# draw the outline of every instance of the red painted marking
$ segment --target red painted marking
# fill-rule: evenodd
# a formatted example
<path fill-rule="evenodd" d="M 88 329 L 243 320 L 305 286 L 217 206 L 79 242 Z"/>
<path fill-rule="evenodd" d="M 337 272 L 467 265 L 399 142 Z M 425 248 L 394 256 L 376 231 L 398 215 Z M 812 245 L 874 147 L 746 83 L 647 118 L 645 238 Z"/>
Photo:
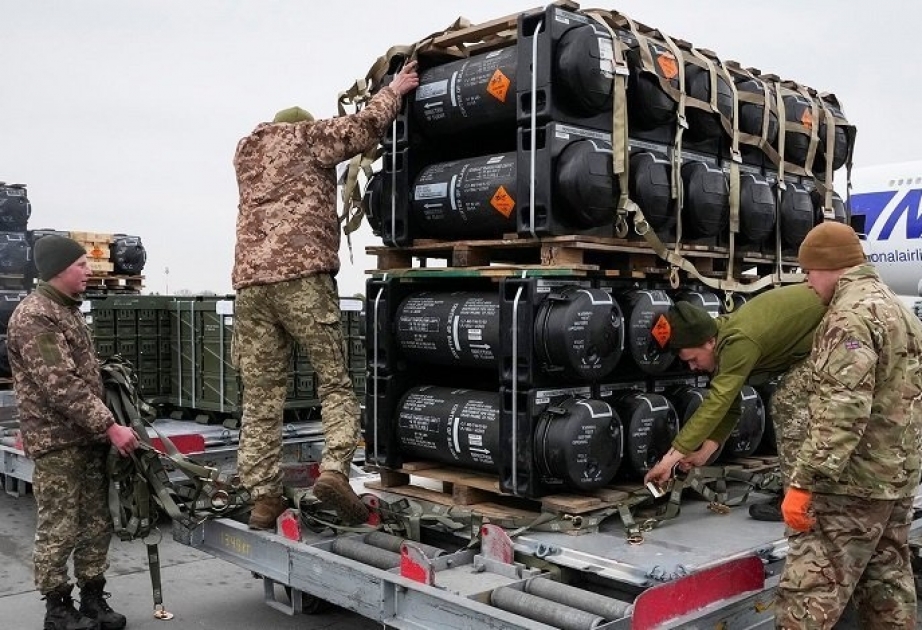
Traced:
<path fill-rule="evenodd" d="M 636 599 L 631 626 L 633 630 L 648 630 L 719 601 L 763 589 L 765 580 L 763 562 L 757 557 L 751 556 L 731 561 L 690 575 L 676 580 L 655 586 L 645 591 Z"/>
<path fill-rule="evenodd" d="M 187 454 L 202 453 L 205 449 L 205 441 L 203 436 L 198 434 L 183 434 L 174 436 L 167 437 L 180 453 Z M 154 448 L 161 452 L 166 452 L 162 440 L 156 437 L 151 439 L 151 443 Z"/>
<path fill-rule="evenodd" d="M 277 525 L 277 529 L 280 534 L 289 540 L 300 541 L 301 537 L 300 523 L 299 519 L 294 510 L 288 509 L 278 518 Z"/>
<path fill-rule="evenodd" d="M 412 547 L 405 542 L 401 546 L 401 553 L 400 572 L 401 576 L 417 582 L 430 585 L 434 585 L 434 573 L 430 564 L 423 553 L 414 547 Z"/>
<path fill-rule="evenodd" d="M 482 526 L 481 531 L 481 554 L 487 557 L 505 564 L 513 564 L 514 551 L 512 542 L 507 533 L 501 528 L 492 524 L 487 524 Z"/>

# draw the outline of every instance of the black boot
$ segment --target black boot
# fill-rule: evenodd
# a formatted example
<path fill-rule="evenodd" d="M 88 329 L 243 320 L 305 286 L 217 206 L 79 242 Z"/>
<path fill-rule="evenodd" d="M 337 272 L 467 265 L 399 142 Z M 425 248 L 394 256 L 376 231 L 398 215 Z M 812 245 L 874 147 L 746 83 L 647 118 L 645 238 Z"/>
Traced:
<path fill-rule="evenodd" d="M 750 505 L 749 510 L 749 516 L 755 520 L 774 522 L 782 522 L 783 518 L 781 510 L 781 505 L 783 498 L 781 495 L 767 502 Z"/>
<path fill-rule="evenodd" d="M 95 620 L 84 616 L 74 608 L 74 601 L 71 595 L 73 588 L 73 584 L 67 584 L 58 587 L 46 594 L 46 613 L 43 626 L 44 630 L 98 630 L 99 626 Z"/>
<path fill-rule="evenodd" d="M 81 589 L 81 596 L 80 613 L 97 621 L 101 630 L 121 630 L 126 627 L 127 620 L 125 616 L 114 611 L 105 600 L 111 595 L 103 590 L 106 583 L 104 576 L 99 576 L 86 582 Z"/>

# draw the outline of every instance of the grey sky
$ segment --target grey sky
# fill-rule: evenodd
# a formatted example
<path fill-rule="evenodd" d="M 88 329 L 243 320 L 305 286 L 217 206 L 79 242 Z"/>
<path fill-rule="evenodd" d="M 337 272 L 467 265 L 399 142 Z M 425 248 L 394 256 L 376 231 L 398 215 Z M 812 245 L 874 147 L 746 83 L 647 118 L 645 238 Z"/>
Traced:
<path fill-rule="evenodd" d="M 27 183 L 34 210 L 29 227 L 138 234 L 148 248 L 147 290 L 184 289 L 229 292 L 237 198 L 231 160 L 237 140 L 279 109 L 298 103 L 320 117 L 335 114 L 337 94 L 366 72 L 372 62 L 392 44 L 411 42 L 443 28 L 462 15 L 475 23 L 538 6 L 523 0 L 451 2 L 429 0 L 328 2 L 306 1 L 91 0 L 58 2 L 0 0 L 3 87 L 0 91 L 0 181 Z M 918 45 L 922 5 L 895 1 L 817 0 L 812 2 L 732 0 L 627 0 L 584 5 L 611 8 L 720 55 L 837 95 L 858 131 L 856 167 L 920 158 L 919 91 L 922 87 Z M 375 262 L 363 254 L 364 246 L 375 242 L 368 229 L 355 243 L 355 265 L 344 255 L 339 281 L 343 295 L 364 290 L 364 270 Z"/>

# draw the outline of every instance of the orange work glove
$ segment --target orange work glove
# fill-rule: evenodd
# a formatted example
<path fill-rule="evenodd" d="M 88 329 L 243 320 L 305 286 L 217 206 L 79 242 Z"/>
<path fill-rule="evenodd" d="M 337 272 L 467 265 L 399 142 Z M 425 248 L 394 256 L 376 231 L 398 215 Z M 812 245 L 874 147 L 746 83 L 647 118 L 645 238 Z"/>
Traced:
<path fill-rule="evenodd" d="M 812 500 L 812 495 L 810 491 L 792 487 L 788 489 L 784 497 L 781 507 L 783 518 L 787 526 L 796 531 L 801 532 L 809 531 L 815 523 L 815 518 L 811 515 L 807 513 Z"/>

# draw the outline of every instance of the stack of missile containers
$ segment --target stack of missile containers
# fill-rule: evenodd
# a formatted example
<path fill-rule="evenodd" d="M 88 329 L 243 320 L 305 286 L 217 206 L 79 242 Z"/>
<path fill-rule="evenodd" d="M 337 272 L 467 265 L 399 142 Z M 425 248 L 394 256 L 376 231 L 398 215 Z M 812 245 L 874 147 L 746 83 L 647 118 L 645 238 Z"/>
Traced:
<path fill-rule="evenodd" d="M 517 17 L 514 37 L 494 37 L 466 48 L 461 58 L 435 48 L 420 56 L 420 86 L 409 98 L 386 139 L 382 170 L 367 185 L 365 203 L 373 228 L 391 252 L 418 252 L 464 241 L 490 247 L 490 268 L 381 269 L 367 282 L 367 353 L 366 438 L 368 463 L 395 470 L 410 461 L 427 460 L 497 474 L 501 491 L 530 498 L 567 491 L 588 492 L 619 479 L 638 480 L 667 451 L 676 433 L 707 395 L 707 378 L 690 373 L 669 349 L 665 314 L 675 300 L 689 300 L 717 315 L 747 300 L 741 293 L 722 295 L 692 281 L 670 282 L 668 264 L 624 274 L 636 252 L 653 253 L 642 234 L 616 234 L 616 208 L 623 192 L 639 205 L 651 230 L 672 249 L 709 252 L 713 259 L 735 258 L 763 275 L 794 268 L 797 248 L 809 229 L 822 220 L 848 221 L 846 206 L 832 188 L 832 174 L 850 159 L 855 135 L 835 98 L 717 57 L 611 12 L 596 18 L 569 7 L 556 5 Z M 589 249 L 610 248 L 598 264 L 496 266 L 504 251 L 575 237 Z M 741 397 L 742 419 L 723 449 L 725 459 L 753 454 L 767 429 L 764 391 L 746 387 Z M 616 135 L 627 129 L 626 179 L 615 173 L 612 156 L 625 148 Z M 727 267 L 710 265 L 716 278 L 731 274 Z"/>

